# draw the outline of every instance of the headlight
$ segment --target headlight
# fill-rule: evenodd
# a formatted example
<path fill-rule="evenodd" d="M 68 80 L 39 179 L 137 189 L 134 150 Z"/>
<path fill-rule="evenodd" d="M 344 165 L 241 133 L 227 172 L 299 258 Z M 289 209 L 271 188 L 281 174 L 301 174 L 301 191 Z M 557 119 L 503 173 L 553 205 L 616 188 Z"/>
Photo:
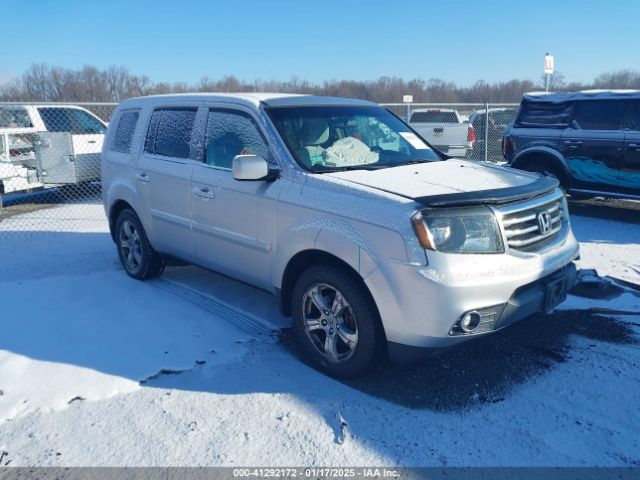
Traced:
<path fill-rule="evenodd" d="M 424 248 L 436 251 L 451 253 L 503 253 L 504 249 L 499 227 L 494 214 L 489 208 L 483 207 L 460 209 L 441 209 L 425 210 L 417 213 L 412 220 L 417 237 Z"/>
<path fill-rule="evenodd" d="M 570 224 L 570 220 L 568 204 L 566 194 L 565 196 L 564 191 L 562 191 L 563 195 L 562 196 L 562 200 L 561 207 L 563 211 L 563 220 L 568 224 Z"/>

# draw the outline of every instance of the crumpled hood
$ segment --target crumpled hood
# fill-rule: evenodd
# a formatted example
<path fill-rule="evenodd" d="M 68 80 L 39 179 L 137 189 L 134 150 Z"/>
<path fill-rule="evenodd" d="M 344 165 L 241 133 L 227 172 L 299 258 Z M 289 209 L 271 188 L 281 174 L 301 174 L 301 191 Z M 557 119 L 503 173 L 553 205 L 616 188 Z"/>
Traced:
<path fill-rule="evenodd" d="M 539 175 L 491 165 L 487 166 L 467 161 L 455 159 L 410 165 L 377 170 L 357 170 L 331 173 L 330 176 L 412 199 L 454 194 L 466 194 L 474 192 L 499 191 L 513 191 L 520 187 L 531 185 L 540 180 Z"/>

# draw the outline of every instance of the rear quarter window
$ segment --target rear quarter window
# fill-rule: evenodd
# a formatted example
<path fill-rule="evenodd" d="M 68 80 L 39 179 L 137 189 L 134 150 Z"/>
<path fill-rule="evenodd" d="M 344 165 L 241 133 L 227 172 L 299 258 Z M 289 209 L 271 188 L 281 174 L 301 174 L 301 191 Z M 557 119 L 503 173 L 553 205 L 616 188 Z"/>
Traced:
<path fill-rule="evenodd" d="M 196 108 L 177 108 L 166 108 L 153 110 L 145 143 L 145 152 L 153 154 L 177 158 L 189 158 L 191 149 L 191 137 L 197 110 Z"/>
<path fill-rule="evenodd" d="M 131 148 L 133 137 L 139 117 L 139 111 L 124 111 L 118 121 L 111 148 L 112 151 L 123 153 L 129 153 Z"/>
<path fill-rule="evenodd" d="M 527 102 L 522 105 L 516 124 L 520 126 L 567 126 L 571 120 L 572 110 L 572 103 L 566 103 L 559 104 L 539 102 L 541 103 L 531 102 Z"/>

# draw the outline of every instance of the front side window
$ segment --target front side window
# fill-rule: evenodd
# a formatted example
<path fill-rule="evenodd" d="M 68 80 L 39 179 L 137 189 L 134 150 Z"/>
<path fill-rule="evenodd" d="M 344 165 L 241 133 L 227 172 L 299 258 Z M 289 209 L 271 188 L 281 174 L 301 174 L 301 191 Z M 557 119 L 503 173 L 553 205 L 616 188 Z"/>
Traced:
<path fill-rule="evenodd" d="M 629 130 L 640 131 L 640 100 L 634 100 L 628 102 L 624 121 L 623 122 L 623 128 Z"/>
<path fill-rule="evenodd" d="M 588 101 L 580 101 L 576 102 L 574 110 L 574 121 L 580 129 L 587 130 L 620 130 L 622 121 L 625 110 L 625 102 L 613 100 L 596 100 Z"/>
<path fill-rule="evenodd" d="M 26 109 L 22 107 L 0 107 L 0 128 L 30 128 L 33 126 Z"/>
<path fill-rule="evenodd" d="M 64 132 L 74 134 L 104 134 L 106 130 L 106 126 L 87 112 L 82 110 L 59 107 L 42 107 L 37 109 L 48 132 Z"/>
<path fill-rule="evenodd" d="M 191 137 L 197 111 L 197 108 L 167 108 L 163 109 L 156 109 L 152 114 L 145 144 L 145 152 L 165 156 L 177 158 L 189 158 L 191 151 Z"/>
<path fill-rule="evenodd" d="M 261 156 L 267 160 L 269 156 L 269 149 L 253 118 L 244 112 L 222 109 L 212 109 L 209 113 L 207 123 L 205 162 L 209 165 L 221 168 L 231 169 L 233 158 L 238 155 L 245 154 L 251 154 Z"/>
<path fill-rule="evenodd" d="M 403 122 L 385 109 L 374 106 L 310 106 L 308 107 L 293 107 L 271 108 L 267 110 L 269 115 L 295 160 L 304 168 L 313 172 L 320 172 L 356 169 L 373 169 L 393 167 L 419 162 L 440 160 L 439 155 L 435 152 Z"/>
<path fill-rule="evenodd" d="M 120 116 L 114 137 L 111 150 L 122 153 L 129 153 L 133 137 L 139 116 L 139 111 L 126 111 Z"/>

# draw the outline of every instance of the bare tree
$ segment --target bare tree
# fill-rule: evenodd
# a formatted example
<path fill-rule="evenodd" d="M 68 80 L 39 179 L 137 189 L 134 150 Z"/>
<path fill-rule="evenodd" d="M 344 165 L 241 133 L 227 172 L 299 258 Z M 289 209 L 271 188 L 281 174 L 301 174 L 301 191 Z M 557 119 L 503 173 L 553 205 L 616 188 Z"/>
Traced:
<path fill-rule="evenodd" d="M 416 102 L 463 103 L 502 103 L 519 101 L 524 92 L 544 88 L 544 83 L 536 85 L 532 81 L 515 79 L 504 82 L 487 82 L 481 79 L 467 87 L 461 87 L 453 83 L 438 78 L 405 80 L 397 77 L 384 76 L 372 81 L 359 81 L 343 79 L 334 79 L 316 83 L 294 76 L 288 80 L 255 80 L 248 82 L 231 75 L 216 79 L 204 75 L 198 83 L 192 85 L 184 82 L 154 82 L 146 76 L 133 74 L 123 66 L 113 66 L 103 69 L 88 65 L 76 70 L 42 64 L 33 64 L 20 76 L 0 87 L 0 101 L 35 101 L 114 102 L 127 98 L 152 94 L 195 91 L 214 92 L 235 92 L 266 91 L 343 96 L 367 99 L 378 102 L 401 102 L 404 94 L 411 94 Z M 568 83 L 561 73 L 557 72 L 552 76 L 550 90 L 578 90 L 586 88 L 631 88 L 640 89 L 640 71 L 622 70 L 598 75 L 591 84 L 576 82 Z"/>

